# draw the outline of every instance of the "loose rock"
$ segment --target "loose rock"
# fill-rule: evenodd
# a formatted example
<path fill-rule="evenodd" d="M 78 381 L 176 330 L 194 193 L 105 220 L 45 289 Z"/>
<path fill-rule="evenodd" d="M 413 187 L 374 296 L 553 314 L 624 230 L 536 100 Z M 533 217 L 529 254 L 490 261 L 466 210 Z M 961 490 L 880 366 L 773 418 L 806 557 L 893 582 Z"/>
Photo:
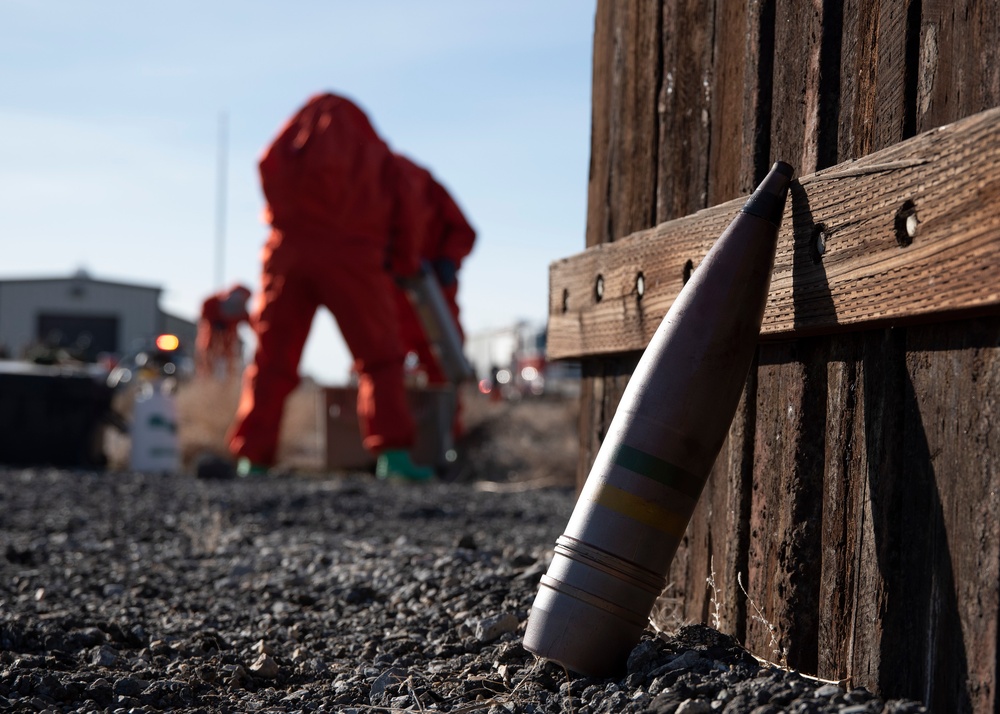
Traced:
<path fill-rule="evenodd" d="M 255 676 L 270 679 L 277 677 L 279 673 L 279 667 L 277 663 L 273 658 L 266 654 L 262 653 L 249 668 L 250 673 Z"/>
<path fill-rule="evenodd" d="M 541 573 L 574 505 L 573 488 L 481 490 L 472 483 L 434 483 L 400 489 L 363 473 L 350 476 L 265 476 L 256 480 L 0 469 L 0 542 L 6 543 L 0 563 L 0 709 L 19 711 L 260 711 L 277 712 L 401 710 L 422 711 L 545 712 L 685 714 L 766 712 L 910 714 L 924 709 L 913 701 L 882 702 L 865 690 L 848 690 L 760 664 L 731 638 L 704 626 L 688 626 L 667 637 L 648 631 L 630 656 L 622 678 L 580 678 L 525 651 L 520 641 Z"/>

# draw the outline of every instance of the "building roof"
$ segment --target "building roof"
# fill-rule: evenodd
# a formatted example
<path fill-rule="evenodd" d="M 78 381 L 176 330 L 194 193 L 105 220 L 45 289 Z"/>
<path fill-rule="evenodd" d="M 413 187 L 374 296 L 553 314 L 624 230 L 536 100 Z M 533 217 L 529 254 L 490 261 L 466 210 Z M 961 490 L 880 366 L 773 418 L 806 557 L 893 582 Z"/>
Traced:
<path fill-rule="evenodd" d="M 33 284 L 44 283 L 74 283 L 84 282 L 92 284 L 97 284 L 115 287 L 162 292 L 163 288 L 159 286 L 147 285 L 117 281 L 105 280 L 92 278 L 87 272 L 81 270 L 69 276 L 51 277 L 20 277 L 6 278 L 0 277 L 0 286 L 27 283 Z"/>

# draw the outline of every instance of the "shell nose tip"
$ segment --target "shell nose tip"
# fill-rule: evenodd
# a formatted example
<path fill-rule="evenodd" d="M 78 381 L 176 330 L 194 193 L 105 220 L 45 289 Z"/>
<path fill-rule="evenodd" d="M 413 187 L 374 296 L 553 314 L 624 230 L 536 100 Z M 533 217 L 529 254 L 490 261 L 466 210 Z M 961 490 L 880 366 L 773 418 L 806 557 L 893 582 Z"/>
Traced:
<path fill-rule="evenodd" d="M 772 171 L 776 171 L 790 180 L 794 174 L 794 167 L 786 162 L 778 160 L 772 165 Z"/>

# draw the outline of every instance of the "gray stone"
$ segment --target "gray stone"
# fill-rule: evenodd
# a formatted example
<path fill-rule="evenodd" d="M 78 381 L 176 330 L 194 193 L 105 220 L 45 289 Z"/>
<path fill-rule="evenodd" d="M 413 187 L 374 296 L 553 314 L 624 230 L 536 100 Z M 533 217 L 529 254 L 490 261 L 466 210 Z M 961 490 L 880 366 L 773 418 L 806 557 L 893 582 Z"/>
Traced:
<path fill-rule="evenodd" d="M 652 712 L 734 714 L 779 710 L 792 714 L 831 714 L 853 705 L 859 714 L 884 711 L 880 700 L 864 690 L 843 691 L 790 672 L 756 664 L 736 642 L 702 626 L 687 626 L 675 635 L 646 632 L 628 659 L 628 670 L 609 678 L 578 677 L 525 651 L 518 636 L 539 586 L 518 574 L 545 562 L 574 505 L 573 489 L 482 493 L 465 482 L 430 483 L 411 488 L 378 481 L 368 474 L 204 481 L 189 474 L 159 479 L 131 473 L 85 474 L 42 469 L 26 480 L 1 468 L 0 541 L 38 555 L 29 566 L 11 561 L 0 622 L 0 709 L 68 711 L 230 711 L 290 713 L 379 710 L 525 712 L 573 711 L 597 714 Z M 915 714 L 923 708 L 913 702 L 886 705 L 885 712 Z M 105 597 L 103 585 L 126 583 L 120 596 Z M 455 547 L 462 534 L 473 535 L 477 549 Z M 67 533 L 66 546 L 55 548 L 52 533 Z M 32 594 L 47 582 L 45 599 L 36 601 Z"/>
<path fill-rule="evenodd" d="M 519 623 L 517 616 L 511 613 L 505 613 L 485 618 L 475 623 L 474 630 L 474 636 L 479 642 L 486 643 L 492 642 L 500 638 L 503 634 L 516 631 Z"/>
<path fill-rule="evenodd" d="M 93 650 L 91 658 L 91 663 L 97 666 L 111 667 L 117 662 L 119 655 L 118 651 L 109 645 L 105 644 L 98 647 Z"/>
<path fill-rule="evenodd" d="M 830 698 L 835 696 L 844 694 L 844 690 L 840 686 L 833 684 L 824 684 L 814 691 L 814 698 Z"/>
<path fill-rule="evenodd" d="M 675 714 L 708 714 L 712 711 L 710 703 L 702 699 L 689 699 L 682 702 L 675 711 Z"/>
<path fill-rule="evenodd" d="M 666 671 L 673 671 L 681 669 L 693 669 L 704 661 L 702 657 L 695 650 L 688 650 L 668 663 L 665 668 Z"/>
<path fill-rule="evenodd" d="M 251 675 L 268 679 L 272 679 L 278 676 L 279 672 L 279 665 L 269 654 L 261 653 L 249 668 Z"/>
<path fill-rule="evenodd" d="M 369 693 L 369 699 L 372 704 L 376 704 L 381 700 L 389 686 L 405 680 L 407 676 L 406 670 L 397 667 L 393 667 L 386 670 L 379 675 L 372 684 Z"/>

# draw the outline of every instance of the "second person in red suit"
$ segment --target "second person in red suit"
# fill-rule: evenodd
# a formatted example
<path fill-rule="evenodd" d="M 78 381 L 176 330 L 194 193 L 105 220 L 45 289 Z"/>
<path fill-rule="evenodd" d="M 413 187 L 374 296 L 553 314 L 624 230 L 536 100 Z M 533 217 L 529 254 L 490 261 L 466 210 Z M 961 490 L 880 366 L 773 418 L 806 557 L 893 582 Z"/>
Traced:
<path fill-rule="evenodd" d="M 418 194 L 427 208 L 415 216 L 426 225 L 414 227 L 412 233 L 422 238 L 418 248 L 419 258 L 431 266 L 453 317 L 460 336 L 465 337 L 459 318 L 458 291 L 458 273 L 464 260 L 472 251 L 476 237 L 475 232 L 450 194 L 434 177 L 430 172 L 403 155 L 396 154 L 400 176 L 406 186 L 417 186 Z M 425 372 L 429 385 L 445 385 L 448 380 L 432 351 L 418 316 L 404 290 L 397 289 L 396 298 L 403 344 L 406 351 L 415 353 L 419 361 L 419 368 Z M 456 439 L 461 435 L 460 419 L 456 413 L 454 429 Z"/>

